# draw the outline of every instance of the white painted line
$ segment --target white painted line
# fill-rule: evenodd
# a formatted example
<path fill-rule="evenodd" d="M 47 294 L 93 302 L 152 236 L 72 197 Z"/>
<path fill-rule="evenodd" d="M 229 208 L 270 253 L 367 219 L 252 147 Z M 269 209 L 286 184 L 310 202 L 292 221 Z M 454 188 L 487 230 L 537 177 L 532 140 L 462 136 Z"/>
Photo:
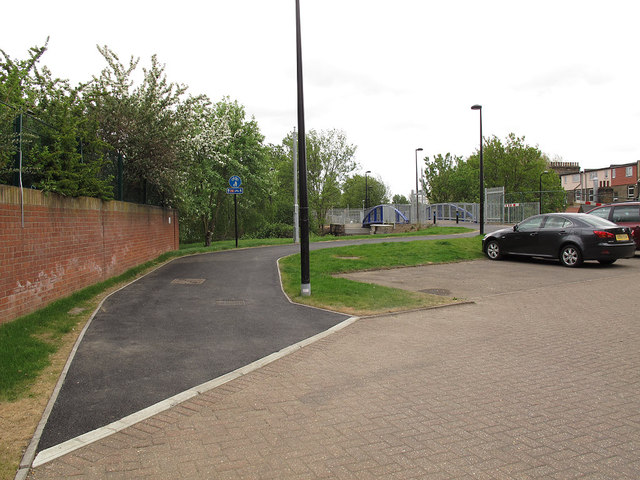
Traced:
<path fill-rule="evenodd" d="M 176 406 L 183 402 L 258 369 L 306 346 L 322 339 L 354 323 L 360 317 L 350 317 L 344 321 L 322 332 L 260 359 L 238 369 L 169 398 L 103 427 L 84 434 L 38 453 L 30 466 L 35 468 L 69 453 L 116 433 L 142 421 Z"/>

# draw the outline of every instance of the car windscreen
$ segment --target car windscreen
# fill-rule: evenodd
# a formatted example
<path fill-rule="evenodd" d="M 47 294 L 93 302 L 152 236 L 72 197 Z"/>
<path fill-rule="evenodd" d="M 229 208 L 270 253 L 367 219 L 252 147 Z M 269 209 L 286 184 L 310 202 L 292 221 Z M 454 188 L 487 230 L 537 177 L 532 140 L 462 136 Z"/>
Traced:
<path fill-rule="evenodd" d="M 593 215 L 585 214 L 584 216 L 580 216 L 580 220 L 585 223 L 591 226 L 596 227 L 616 227 L 616 224 L 606 219 Z"/>

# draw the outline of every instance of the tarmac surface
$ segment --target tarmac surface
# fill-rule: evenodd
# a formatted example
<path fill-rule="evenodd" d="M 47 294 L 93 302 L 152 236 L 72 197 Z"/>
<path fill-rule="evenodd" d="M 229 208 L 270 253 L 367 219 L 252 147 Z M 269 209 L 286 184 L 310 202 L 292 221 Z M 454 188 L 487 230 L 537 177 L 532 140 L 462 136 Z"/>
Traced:
<path fill-rule="evenodd" d="M 480 261 L 352 274 L 359 280 L 468 299 L 475 303 L 344 322 L 342 329 L 220 383 L 199 388 L 191 396 L 91 442 L 86 442 L 33 468 L 29 478 L 432 478 L 640 478 L 640 333 L 638 287 L 640 256 L 608 266 L 588 263 L 581 269 L 567 269 L 546 261 Z M 75 378 L 70 370 L 66 384 L 96 382 L 87 395 L 117 406 L 105 424 L 247 364 L 345 321 L 346 316 L 289 304 L 281 293 L 258 293 L 266 284 L 277 283 L 277 272 L 255 273 L 256 257 L 246 272 L 231 251 L 176 260 L 119 293 L 123 296 L 105 305 L 104 319 L 112 324 L 84 336 L 90 351 L 71 365 L 91 363 L 129 393 L 121 394 L 93 379 L 88 371 Z M 142 319 L 122 312 L 156 311 L 134 343 L 129 334 Z M 110 341 L 123 345 L 109 367 L 105 360 L 113 346 L 99 345 L 114 329 L 121 332 Z M 243 255 L 265 256 L 265 264 L 282 255 L 274 249 L 255 249 Z M 90 416 L 84 405 L 72 407 L 60 415 Z M 136 401 L 136 390 L 156 392 L 154 398 Z M 199 314 L 192 302 L 209 297 L 210 303 Z M 151 293 L 141 306 L 129 303 L 141 297 L 139 287 Z M 251 279 L 238 286 L 224 272 Z M 171 283 L 174 279 L 193 280 L 205 278 L 205 282 Z M 164 372 L 167 365 L 179 364 L 182 370 Z M 242 321 L 224 316 L 233 309 Z M 162 372 L 160 386 L 149 378 Z M 65 436 L 73 435 L 73 420 Z"/>

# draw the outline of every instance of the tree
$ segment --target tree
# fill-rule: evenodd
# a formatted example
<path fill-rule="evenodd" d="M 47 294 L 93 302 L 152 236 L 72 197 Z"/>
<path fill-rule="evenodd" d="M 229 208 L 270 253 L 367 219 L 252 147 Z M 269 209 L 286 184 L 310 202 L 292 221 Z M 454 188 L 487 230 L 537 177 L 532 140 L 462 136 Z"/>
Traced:
<path fill-rule="evenodd" d="M 504 142 L 494 135 L 485 141 L 483 152 L 485 187 L 489 188 L 493 187 L 504 186 L 506 192 L 521 192 L 529 190 L 538 191 L 539 174 L 546 169 L 547 159 L 537 147 L 530 146 L 525 143 L 525 136 L 517 137 L 514 133 L 510 133 Z M 468 163 L 475 169 L 479 170 L 479 153 L 477 152 L 468 159 Z"/>
<path fill-rule="evenodd" d="M 392 199 L 392 203 L 395 205 L 404 205 L 409 204 L 409 200 L 403 195 L 397 194 L 395 194 Z"/>
<path fill-rule="evenodd" d="M 518 137 L 511 132 L 504 142 L 494 136 L 486 140 L 483 146 L 484 188 L 500 187 L 504 186 L 507 197 L 518 194 L 512 201 L 521 202 L 537 201 L 542 172 L 547 169 L 548 157 L 537 148 L 526 144 L 525 137 Z M 479 202 L 479 152 L 477 151 L 467 159 L 448 154 L 425 158 L 425 175 L 422 183 L 425 187 L 430 203 L 456 202 Z M 554 172 L 542 176 L 543 189 L 552 189 L 561 190 L 560 179 Z M 560 209 L 562 205 L 558 195 L 548 200 L 549 208 Z"/>
<path fill-rule="evenodd" d="M 470 202 L 479 200 L 479 185 L 473 183 L 472 178 L 474 173 L 472 168 L 460 157 L 448 153 L 443 156 L 442 154 L 436 154 L 433 158 L 425 157 L 425 170 L 422 184 L 427 197 L 430 203 Z"/>
<path fill-rule="evenodd" d="M 318 132 L 314 130 L 309 131 L 306 136 L 307 141 L 308 195 L 309 204 L 316 216 L 319 228 L 323 229 L 327 210 L 340 203 L 341 191 L 340 187 L 347 177 L 357 167 L 354 158 L 356 147 L 348 143 L 345 132 L 333 129 L 331 130 Z"/>
<path fill-rule="evenodd" d="M 105 46 L 98 48 L 108 66 L 83 89 L 89 108 L 89 113 L 99 126 L 100 138 L 113 149 L 114 170 L 117 157 L 122 156 L 124 160 L 124 171 L 129 197 L 146 204 L 152 195 L 155 201 L 165 205 L 172 205 L 180 171 L 179 158 L 179 146 L 184 135 L 188 118 L 184 111 L 191 111 L 183 98 L 188 87 L 167 81 L 164 71 L 165 67 L 159 63 L 156 56 L 152 55 L 150 68 L 144 68 L 142 82 L 136 87 L 133 76 L 140 60 L 131 57 L 127 65 L 123 64 L 114 52 Z"/>
<path fill-rule="evenodd" d="M 216 232 L 224 237 L 231 220 L 228 214 L 232 197 L 226 193 L 229 178 L 235 174 L 241 177 L 245 192 L 241 197 L 240 205 L 244 222 L 251 222 L 251 216 L 259 215 L 258 208 L 263 203 L 266 180 L 265 174 L 268 169 L 265 159 L 265 150 L 262 144 L 263 138 L 254 119 L 246 121 L 244 107 L 226 98 L 212 106 L 206 98 L 202 97 L 191 103 L 187 135 L 182 144 L 182 154 L 186 168 L 180 179 L 180 209 L 183 222 L 187 228 L 191 228 L 203 235 L 205 245 L 209 246 Z"/>
<path fill-rule="evenodd" d="M 34 47 L 29 50 L 29 59 L 13 61 L 4 51 L 0 51 L 3 58 L 0 62 L 0 102 L 0 181 L 28 186 L 69 196 L 94 196 L 107 199 L 113 195 L 109 176 L 101 173 L 104 163 L 100 142 L 96 136 L 95 125 L 85 119 L 85 105 L 78 89 L 70 87 L 68 81 L 53 77 L 46 67 L 39 68 L 38 63 L 48 47 L 46 43 L 41 47 Z"/>
<path fill-rule="evenodd" d="M 373 177 L 369 176 L 365 179 L 364 175 L 355 175 L 346 179 L 342 187 L 343 191 L 340 204 L 341 207 L 361 208 L 366 197 L 365 190 L 367 186 L 369 190 L 368 195 L 368 207 L 372 207 L 381 204 L 389 203 L 388 194 L 388 189 L 384 183 Z"/>

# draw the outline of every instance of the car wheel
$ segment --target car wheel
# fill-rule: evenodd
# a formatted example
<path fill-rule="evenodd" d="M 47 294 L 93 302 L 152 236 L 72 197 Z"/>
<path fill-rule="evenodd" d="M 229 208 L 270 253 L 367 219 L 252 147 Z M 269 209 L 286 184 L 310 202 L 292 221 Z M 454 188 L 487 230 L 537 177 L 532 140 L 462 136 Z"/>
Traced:
<path fill-rule="evenodd" d="M 581 265 L 583 261 L 582 255 L 580 249 L 576 245 L 570 244 L 564 246 L 561 250 L 559 258 L 563 266 L 570 267 L 577 267 Z"/>
<path fill-rule="evenodd" d="M 487 243 L 486 250 L 486 254 L 490 260 L 498 260 L 502 258 L 502 255 L 499 243 L 495 240 L 492 240 Z"/>
<path fill-rule="evenodd" d="M 614 263 L 615 263 L 616 259 L 601 259 L 603 260 L 599 260 L 599 263 L 603 265 L 610 265 Z"/>

